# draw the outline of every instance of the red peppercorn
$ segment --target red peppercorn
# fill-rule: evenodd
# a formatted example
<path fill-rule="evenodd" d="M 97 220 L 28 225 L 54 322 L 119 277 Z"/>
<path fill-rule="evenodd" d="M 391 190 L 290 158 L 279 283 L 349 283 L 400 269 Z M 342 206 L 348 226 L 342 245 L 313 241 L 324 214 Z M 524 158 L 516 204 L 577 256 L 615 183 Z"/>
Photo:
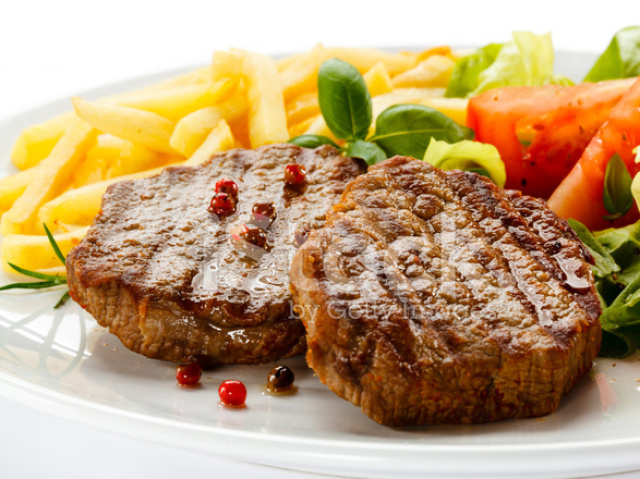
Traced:
<path fill-rule="evenodd" d="M 199 382 L 201 377 L 202 371 L 202 367 L 196 362 L 189 362 L 177 366 L 176 371 L 176 378 L 180 386 L 191 387 L 196 386 Z"/>
<path fill-rule="evenodd" d="M 218 391 L 221 403 L 226 406 L 235 407 L 244 407 L 247 394 L 246 388 L 242 382 L 237 380 L 225 380 L 219 387 Z"/>
<path fill-rule="evenodd" d="M 264 230 L 258 226 L 243 224 L 240 231 L 240 236 L 243 240 L 260 248 L 265 248 L 267 241 L 267 236 Z"/>
<path fill-rule="evenodd" d="M 300 185 L 304 183 L 306 178 L 306 170 L 304 166 L 300 164 L 295 163 L 289 164 L 285 167 L 285 173 L 284 177 L 285 181 L 288 185 L 295 186 Z"/>
<path fill-rule="evenodd" d="M 238 187 L 236 183 L 231 179 L 223 178 L 216 182 L 215 189 L 216 193 L 225 193 L 235 198 L 238 194 Z"/>
<path fill-rule="evenodd" d="M 215 214 L 221 217 L 232 215 L 236 210 L 236 203 L 233 197 L 226 193 L 216 193 L 212 198 L 208 209 L 210 212 Z"/>

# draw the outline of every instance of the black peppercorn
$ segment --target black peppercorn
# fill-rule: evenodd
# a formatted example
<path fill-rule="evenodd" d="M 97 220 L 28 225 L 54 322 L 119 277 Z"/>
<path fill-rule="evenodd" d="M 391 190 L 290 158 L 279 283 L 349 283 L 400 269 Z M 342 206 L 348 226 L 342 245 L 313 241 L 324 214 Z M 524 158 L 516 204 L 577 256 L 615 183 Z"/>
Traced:
<path fill-rule="evenodd" d="M 268 375 L 267 388 L 270 392 L 274 392 L 279 393 L 289 391 L 293 387 L 294 379 L 294 374 L 289 367 L 282 365 L 273 368 Z"/>

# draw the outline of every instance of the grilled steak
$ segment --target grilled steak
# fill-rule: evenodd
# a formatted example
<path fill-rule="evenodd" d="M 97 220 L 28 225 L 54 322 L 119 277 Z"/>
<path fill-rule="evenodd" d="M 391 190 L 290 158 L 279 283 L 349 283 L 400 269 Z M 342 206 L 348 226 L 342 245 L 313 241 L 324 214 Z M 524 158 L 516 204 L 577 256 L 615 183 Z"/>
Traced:
<path fill-rule="evenodd" d="M 555 216 L 541 200 L 502 190 L 485 178 L 469 172 L 439 170 L 421 161 L 397 156 L 373 167 L 350 184 L 329 214 L 324 228 L 313 232 L 293 260 L 291 278 L 295 304 L 307 328 L 307 361 L 324 383 L 338 395 L 361 407 L 364 413 L 380 423 L 391 426 L 415 424 L 478 423 L 513 417 L 539 416 L 555 411 L 562 396 L 589 370 L 599 350 L 601 331 L 598 319 L 601 311 L 588 262 L 591 256 L 564 220 Z"/>
<path fill-rule="evenodd" d="M 308 232 L 323 225 L 326 212 L 339 198 L 346 185 L 362 171 L 360 164 L 329 147 L 307 150 L 291 145 L 274 145 L 253 150 L 235 150 L 217 155 L 200 167 L 173 167 L 152 178 L 122 182 L 111 186 L 103 198 L 102 209 L 84 240 L 66 258 L 71 296 L 132 350 L 153 358 L 181 361 L 186 357 L 194 357 L 208 364 L 260 363 L 304 352 L 304 327 L 292 312 L 288 275 L 291 258 Z M 238 188 L 235 214 L 218 216 L 208 210 L 218 179 L 232 179 Z M 306 182 L 298 187 L 287 186 L 283 180 L 286 164 L 301 163 L 306 169 Z M 241 229 L 243 224 L 251 226 L 245 233 Z"/>

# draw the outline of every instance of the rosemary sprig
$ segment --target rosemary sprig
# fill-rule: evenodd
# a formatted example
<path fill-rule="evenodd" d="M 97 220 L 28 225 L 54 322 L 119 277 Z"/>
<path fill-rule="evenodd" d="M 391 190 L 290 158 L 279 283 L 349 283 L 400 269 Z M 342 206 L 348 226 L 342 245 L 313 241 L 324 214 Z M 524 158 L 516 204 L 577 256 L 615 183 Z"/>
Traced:
<path fill-rule="evenodd" d="M 43 289 L 67 284 L 67 278 L 61 275 L 52 275 L 26 269 L 18 266 L 8 261 L 9 266 L 14 270 L 26 276 L 42 280 L 35 282 L 18 282 L 5 285 L 0 287 L 0 291 L 15 289 Z M 65 266 L 66 263 L 65 258 L 53 236 L 45 224 L 44 228 L 50 244 L 56 255 Z M 69 297 L 69 293 L 67 290 L 53 308 L 56 309 L 63 305 Z"/>

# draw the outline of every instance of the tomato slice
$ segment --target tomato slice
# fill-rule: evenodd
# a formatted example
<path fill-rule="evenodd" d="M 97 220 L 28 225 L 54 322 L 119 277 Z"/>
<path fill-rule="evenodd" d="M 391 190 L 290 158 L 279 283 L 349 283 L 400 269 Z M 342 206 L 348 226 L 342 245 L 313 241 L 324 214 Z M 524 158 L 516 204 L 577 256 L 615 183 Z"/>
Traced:
<path fill-rule="evenodd" d="M 549 85 L 538 87 L 509 87 L 492 90 L 470 99 L 467 112 L 467 125 L 475 130 L 477 141 L 494 144 L 499 151 L 507 169 L 507 187 L 521 190 L 526 194 L 547 198 L 563 180 L 579 159 L 593 136 L 606 120 L 613 107 L 632 84 L 635 79 L 626 79 L 583 84 L 572 86 Z"/>
<path fill-rule="evenodd" d="M 572 170 L 553 193 L 548 202 L 550 208 L 560 216 L 577 219 L 591 229 L 601 229 L 618 225 L 602 218 L 609 213 L 605 210 L 602 198 L 604 187 L 604 176 L 609 159 L 615 152 L 622 158 L 632 176 L 640 171 L 640 165 L 636 164 L 633 149 L 640 144 L 640 78 L 639 76 L 611 111 L 607 120 L 599 129 Z M 628 223 L 638 218 L 638 213 L 635 204 L 631 211 L 619 223 Z"/>

